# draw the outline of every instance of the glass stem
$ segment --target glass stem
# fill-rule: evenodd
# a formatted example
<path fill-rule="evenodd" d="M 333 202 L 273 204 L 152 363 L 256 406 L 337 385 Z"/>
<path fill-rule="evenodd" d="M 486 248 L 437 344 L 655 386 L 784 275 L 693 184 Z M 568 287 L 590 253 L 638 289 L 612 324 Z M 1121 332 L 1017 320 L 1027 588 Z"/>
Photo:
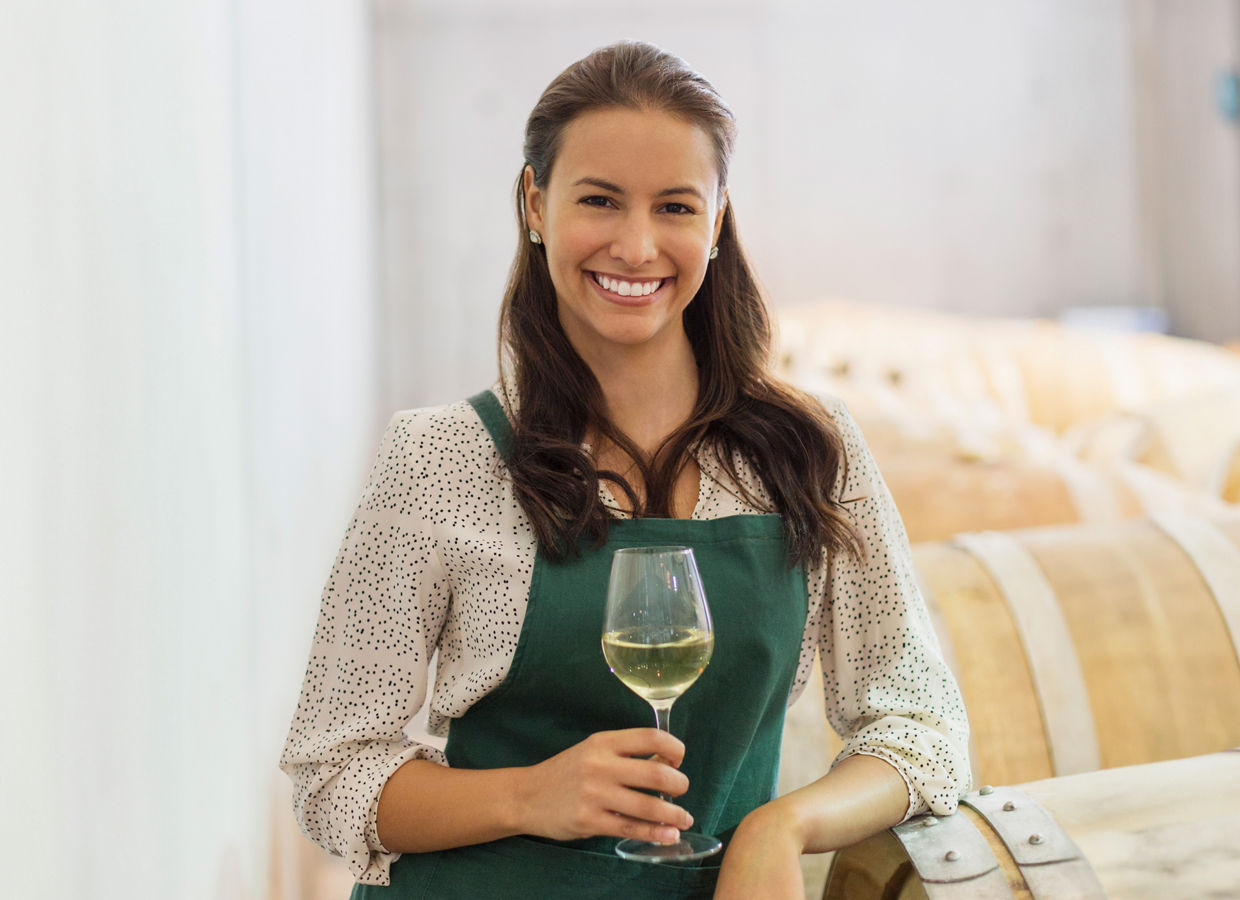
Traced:
<path fill-rule="evenodd" d="M 657 728 L 662 731 L 670 733 L 670 712 L 675 699 L 656 701 L 649 701 L 655 713 Z M 668 802 L 673 802 L 667 794 L 660 792 L 659 795 L 661 799 Z"/>
<path fill-rule="evenodd" d="M 670 732 L 670 712 L 675 699 L 671 700 L 651 701 L 651 705 L 654 710 L 656 718 L 656 724 L 658 729 L 665 732 Z"/>

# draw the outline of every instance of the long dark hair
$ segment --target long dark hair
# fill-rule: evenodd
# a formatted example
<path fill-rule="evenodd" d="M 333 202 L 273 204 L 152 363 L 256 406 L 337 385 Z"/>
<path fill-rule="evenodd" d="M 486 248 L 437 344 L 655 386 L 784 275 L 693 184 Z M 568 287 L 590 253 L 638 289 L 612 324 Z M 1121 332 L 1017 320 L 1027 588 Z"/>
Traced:
<path fill-rule="evenodd" d="M 500 320 L 501 367 L 510 369 L 516 388 L 513 445 L 508 464 L 518 497 L 544 552 L 555 560 L 577 553 L 583 538 L 597 545 L 605 542 L 612 516 L 598 498 L 597 480 L 610 481 L 628 500 L 635 516 L 670 517 L 673 487 L 696 446 L 715 454 L 748 503 L 763 509 L 742 484 L 734 460 L 738 454 L 753 466 L 770 496 L 770 511 L 783 514 L 791 562 L 820 563 L 823 554 L 841 550 L 858 557 L 864 550 L 857 530 L 831 491 L 846 462 L 841 436 L 822 406 L 769 374 L 770 326 L 765 306 L 738 239 L 732 205 L 726 206 L 716 257 L 682 319 L 699 370 L 699 395 L 691 417 L 648 458 L 606 418 L 601 386 L 564 334 L 558 318 L 556 296 L 543 249 L 529 241 L 524 216 L 523 168 L 517 182 L 518 249 L 508 282 Z M 679 58 L 645 42 L 622 42 L 597 50 L 564 71 L 544 91 L 526 123 L 524 154 L 537 186 L 546 187 L 565 126 L 587 110 L 609 107 L 658 110 L 679 116 L 701 128 L 712 139 L 722 194 L 735 135 L 734 116 L 710 83 Z M 633 460 L 645 488 L 644 502 L 620 473 L 599 470 L 580 444 L 589 430 L 613 442 Z"/>

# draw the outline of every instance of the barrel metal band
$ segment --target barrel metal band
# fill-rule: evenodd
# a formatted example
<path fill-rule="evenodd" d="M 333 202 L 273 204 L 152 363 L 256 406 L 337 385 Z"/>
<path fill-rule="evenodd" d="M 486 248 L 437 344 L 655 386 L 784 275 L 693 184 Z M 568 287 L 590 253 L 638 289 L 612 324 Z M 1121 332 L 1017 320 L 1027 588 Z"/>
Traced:
<path fill-rule="evenodd" d="M 1084 677 L 1072 638 L 1053 589 L 1036 560 L 1016 539 L 999 531 L 957 535 L 954 542 L 973 555 L 991 575 L 1006 601 L 1017 626 L 1037 695 L 1055 775 L 1061 775 L 1095 770 L 1101 767 L 1097 735 Z"/>
<path fill-rule="evenodd" d="M 1014 896 L 987 841 L 967 817 L 958 814 L 944 817 L 929 815 L 917 817 L 894 827 L 891 831 L 901 843 L 920 880 L 929 900 L 971 900 L 975 898 L 1010 898 Z"/>
<path fill-rule="evenodd" d="M 1154 518 L 1155 524 L 1182 548 L 1194 563 L 1212 594 L 1223 617 L 1237 655 L 1240 661 L 1240 550 L 1217 528 L 1206 519 L 1185 515 L 1162 515 Z"/>
<path fill-rule="evenodd" d="M 961 802 L 977 811 L 993 828 L 1010 852 L 1035 900 L 1053 900 L 1070 897 L 1074 900 L 1105 900 L 1106 895 L 1088 861 L 1051 814 L 1024 792 L 1012 787 L 997 787 L 982 793 L 971 793 L 962 798 Z"/>
<path fill-rule="evenodd" d="M 1166 515 L 1228 515 L 1232 508 L 1220 498 L 1195 491 L 1185 490 L 1181 484 L 1173 479 L 1143 465 L 1125 460 L 1118 460 L 1110 464 L 1112 472 L 1137 498 L 1141 509 L 1149 516 Z"/>
<path fill-rule="evenodd" d="M 1113 480 L 1100 478 L 1098 473 L 1067 454 L 1055 453 L 1046 460 L 1061 480 L 1081 521 L 1088 523 L 1108 523 L 1120 521 L 1123 516 Z"/>

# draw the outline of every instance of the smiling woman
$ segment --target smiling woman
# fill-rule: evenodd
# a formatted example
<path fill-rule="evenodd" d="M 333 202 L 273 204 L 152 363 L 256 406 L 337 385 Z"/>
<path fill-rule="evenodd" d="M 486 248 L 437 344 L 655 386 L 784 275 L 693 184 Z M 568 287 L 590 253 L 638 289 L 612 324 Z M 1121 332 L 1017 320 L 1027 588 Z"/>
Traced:
<path fill-rule="evenodd" d="M 519 244 L 501 315 L 503 369 L 495 387 L 454 405 L 396 414 L 326 587 L 306 680 L 281 763 L 294 781 L 302 829 L 347 860 L 358 881 L 353 900 L 490 897 L 742 898 L 801 894 L 800 854 L 842 847 L 925 809 L 948 815 L 968 785 L 967 726 L 958 690 L 941 657 L 912 573 L 905 533 L 864 442 L 841 403 L 817 404 L 770 374 L 768 315 L 738 241 L 726 184 L 733 137 L 732 114 L 709 82 L 673 55 L 647 44 L 623 43 L 600 49 L 566 69 L 544 92 L 527 122 L 524 163 L 516 185 Z M 708 598 L 714 645 L 709 667 L 677 703 L 672 732 L 651 728 L 649 707 L 611 675 L 600 646 L 612 554 L 651 545 L 692 548 Z M 806 688 L 816 655 L 821 656 L 827 715 L 845 743 L 832 770 L 800 790 L 774 799 L 784 709 Z M 616 856 L 616 838 L 675 845 L 689 827 L 724 839 L 726 850 L 696 866 L 649 865 Z M 412 741 L 403 728 L 426 702 L 431 733 L 448 736 L 446 751 Z M 429 662 L 437 653 L 438 677 L 430 684 Z"/>
<path fill-rule="evenodd" d="M 721 229 L 726 198 L 709 136 L 695 123 L 665 112 L 618 107 L 597 109 L 580 115 L 565 128 L 555 166 L 540 188 L 530 165 L 525 168 L 523 178 L 528 223 L 541 237 L 556 295 L 559 320 L 573 346 L 594 370 L 616 366 L 615 355 L 679 364 L 692 383 L 693 363 L 681 316 L 703 281 L 709 257 Z"/>

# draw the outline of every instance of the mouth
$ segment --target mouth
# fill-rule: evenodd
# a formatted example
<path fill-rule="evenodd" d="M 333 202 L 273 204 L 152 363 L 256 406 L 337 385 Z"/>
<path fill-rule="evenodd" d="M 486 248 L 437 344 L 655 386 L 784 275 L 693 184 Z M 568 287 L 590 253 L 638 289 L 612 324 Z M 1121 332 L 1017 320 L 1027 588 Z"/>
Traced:
<path fill-rule="evenodd" d="M 588 272 L 589 277 L 609 299 L 621 302 L 638 303 L 645 301 L 662 289 L 665 285 L 670 284 L 674 279 L 670 277 L 647 279 L 625 279 L 596 272 Z"/>

